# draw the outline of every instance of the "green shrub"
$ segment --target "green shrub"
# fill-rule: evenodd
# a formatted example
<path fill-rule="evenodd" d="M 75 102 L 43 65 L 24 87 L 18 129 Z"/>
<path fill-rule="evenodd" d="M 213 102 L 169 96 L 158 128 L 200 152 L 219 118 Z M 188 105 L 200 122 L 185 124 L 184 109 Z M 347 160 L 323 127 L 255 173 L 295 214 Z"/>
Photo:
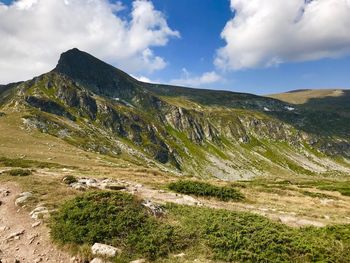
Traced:
<path fill-rule="evenodd" d="M 23 169 L 13 169 L 9 171 L 8 170 L 8 174 L 12 176 L 28 176 L 32 174 L 32 171 L 31 170 Z"/>
<path fill-rule="evenodd" d="M 243 200 L 244 196 L 237 190 L 231 187 L 221 187 L 212 185 L 207 183 L 187 180 L 182 180 L 177 182 L 171 183 L 168 186 L 169 189 L 179 193 L 186 194 L 190 194 L 198 196 L 214 197 L 224 201 L 234 200 L 235 201 Z"/>
<path fill-rule="evenodd" d="M 214 260 L 229 262 L 345 262 L 350 262 L 350 225 L 342 225 L 319 228 L 312 227 L 302 228 L 292 228 L 282 224 L 273 222 L 266 218 L 261 216 L 248 213 L 219 210 L 204 208 L 197 208 L 170 204 L 166 207 L 172 217 L 181 225 L 186 228 L 187 232 L 196 235 L 199 243 L 203 243 L 207 245 Z"/>
<path fill-rule="evenodd" d="M 185 235 L 170 225 L 166 225 L 151 216 L 138 200 L 128 194 L 117 192 L 93 192 L 88 193 L 66 202 L 57 212 L 53 214 L 50 225 L 52 238 L 62 244 L 91 244 L 98 242 L 113 245 L 122 249 L 126 255 L 138 256 L 138 255 L 152 259 L 162 256 L 166 256 L 170 252 L 185 247 L 187 242 L 183 242 Z"/>
<path fill-rule="evenodd" d="M 302 228 L 292 228 L 282 224 L 271 221 L 264 217 L 254 214 L 206 208 L 183 206 L 172 204 L 166 204 L 167 216 L 161 219 L 157 219 L 151 216 L 140 203 L 140 201 L 128 194 L 117 192 L 91 192 L 66 202 L 51 218 L 50 228 L 53 239 L 62 244 L 79 244 L 86 248 L 95 242 L 100 242 L 116 246 L 122 249 L 123 253 L 115 262 L 128 262 L 132 259 L 148 257 L 151 261 L 163 257 L 171 253 L 188 249 L 185 253 L 189 255 L 193 254 L 195 258 L 199 256 L 209 258 L 215 261 L 236 262 L 350 262 L 350 225 L 342 225 L 319 228 L 312 227 Z"/>

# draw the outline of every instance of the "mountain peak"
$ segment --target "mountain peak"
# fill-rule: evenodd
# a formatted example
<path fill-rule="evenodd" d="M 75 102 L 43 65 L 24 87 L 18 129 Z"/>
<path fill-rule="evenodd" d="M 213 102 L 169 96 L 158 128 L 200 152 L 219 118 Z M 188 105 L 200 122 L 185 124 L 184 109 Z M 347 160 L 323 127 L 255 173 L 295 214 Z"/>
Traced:
<path fill-rule="evenodd" d="M 86 86 L 94 92 L 94 93 L 111 97 L 129 97 L 130 93 L 134 89 L 133 85 L 135 81 L 134 79 L 124 72 L 114 67 L 87 53 L 76 48 L 73 48 L 61 54 L 60 58 L 57 65 L 53 71 L 64 75 Z"/>

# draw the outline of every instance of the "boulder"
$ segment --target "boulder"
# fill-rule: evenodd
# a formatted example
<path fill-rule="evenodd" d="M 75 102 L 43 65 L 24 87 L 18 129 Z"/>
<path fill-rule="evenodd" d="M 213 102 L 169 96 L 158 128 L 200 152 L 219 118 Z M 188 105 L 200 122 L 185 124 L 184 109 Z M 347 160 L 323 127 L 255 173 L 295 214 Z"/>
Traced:
<path fill-rule="evenodd" d="M 15 201 L 15 205 L 17 206 L 21 206 L 25 204 L 23 203 L 26 203 L 31 196 L 32 198 L 32 193 L 28 192 L 23 192 L 23 194 L 22 192 L 16 200 Z"/>
<path fill-rule="evenodd" d="M 154 203 L 153 202 L 149 200 L 145 200 L 142 204 L 144 207 L 148 208 L 153 215 L 157 217 L 163 216 L 165 213 L 165 211 L 161 205 Z"/>
<path fill-rule="evenodd" d="M 107 257 L 113 257 L 122 252 L 121 251 L 121 250 L 115 247 L 99 243 L 95 243 L 91 248 L 92 254 L 95 255 L 99 255 Z"/>
<path fill-rule="evenodd" d="M 96 187 L 98 184 L 97 180 L 93 179 L 89 178 L 91 179 L 81 178 L 83 179 L 78 179 L 78 183 L 85 185 L 89 187 Z"/>
<path fill-rule="evenodd" d="M 76 190 L 83 191 L 87 190 L 88 187 L 86 185 L 79 182 L 75 183 L 72 183 L 70 186 Z"/>
<path fill-rule="evenodd" d="M 49 214 L 49 210 L 45 207 L 38 207 L 36 208 L 32 211 L 30 213 L 31 218 L 36 220 L 40 218 L 40 217 L 44 217 L 44 216 Z"/>

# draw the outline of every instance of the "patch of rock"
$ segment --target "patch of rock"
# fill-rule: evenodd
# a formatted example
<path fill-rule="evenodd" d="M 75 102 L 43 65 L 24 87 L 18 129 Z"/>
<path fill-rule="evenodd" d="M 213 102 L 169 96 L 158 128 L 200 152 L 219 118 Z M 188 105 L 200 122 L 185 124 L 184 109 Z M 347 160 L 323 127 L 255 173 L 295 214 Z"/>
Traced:
<path fill-rule="evenodd" d="M 121 253 L 121 250 L 118 248 L 112 246 L 99 243 L 95 243 L 91 248 L 91 251 L 93 255 L 97 255 L 107 257 L 115 257 L 116 255 Z"/>
<path fill-rule="evenodd" d="M 103 179 L 84 178 L 80 178 L 75 182 L 68 185 L 76 190 L 83 191 L 85 191 L 89 189 L 112 190 L 124 190 L 128 187 L 132 185 L 131 184 L 126 182 L 123 180 Z M 64 183 L 65 179 L 64 177 L 63 181 Z"/>
<path fill-rule="evenodd" d="M 0 189 L 0 194 L 2 197 L 6 197 L 9 196 L 10 192 L 9 190 L 5 189 Z"/>
<path fill-rule="evenodd" d="M 131 263 L 146 263 L 147 262 L 146 259 L 139 259 L 135 260 L 130 262 Z"/>
<path fill-rule="evenodd" d="M 107 261 L 103 259 L 99 258 L 95 258 L 89 262 L 92 263 L 112 263 L 109 261 Z"/>
<path fill-rule="evenodd" d="M 22 236 L 25 232 L 25 230 L 20 230 L 22 231 L 18 231 L 10 234 L 6 239 L 8 241 L 14 240 L 15 239 L 19 239 L 21 235 Z"/>
<path fill-rule="evenodd" d="M 46 207 L 40 206 L 38 208 L 37 206 L 34 210 L 33 209 L 30 213 L 31 218 L 35 220 L 37 220 L 43 218 L 47 218 L 49 214 L 49 210 Z"/>
<path fill-rule="evenodd" d="M 154 216 L 159 217 L 163 216 L 165 213 L 165 212 L 164 208 L 160 205 L 153 202 L 149 200 L 146 200 L 142 202 L 142 205 L 148 209 Z"/>
<path fill-rule="evenodd" d="M 32 193 L 28 192 L 24 192 L 19 195 L 19 196 L 15 201 L 15 205 L 18 206 L 23 206 L 33 195 Z"/>

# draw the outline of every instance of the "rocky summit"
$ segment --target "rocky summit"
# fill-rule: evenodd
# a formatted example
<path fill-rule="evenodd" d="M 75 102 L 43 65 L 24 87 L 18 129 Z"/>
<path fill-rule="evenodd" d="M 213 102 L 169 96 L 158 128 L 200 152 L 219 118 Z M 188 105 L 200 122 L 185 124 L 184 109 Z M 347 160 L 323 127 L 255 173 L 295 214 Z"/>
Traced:
<path fill-rule="evenodd" d="M 350 115 L 345 111 L 328 111 L 318 107 L 309 107 L 305 104 L 294 104 L 286 100 L 232 92 L 195 89 L 173 86 L 144 83 L 80 50 L 72 49 L 62 54 L 56 67 L 52 71 L 24 82 L 1 86 L 0 91 L 1 113 L 9 115 L 14 114 L 21 119 L 22 127 L 27 130 L 35 129 L 63 140 L 85 151 L 95 152 L 111 157 L 132 160 L 145 167 L 159 167 L 177 174 L 192 175 L 200 177 L 215 177 L 228 180 L 249 178 L 274 172 L 297 174 L 323 174 L 348 172 L 348 159 L 350 155 Z"/>

